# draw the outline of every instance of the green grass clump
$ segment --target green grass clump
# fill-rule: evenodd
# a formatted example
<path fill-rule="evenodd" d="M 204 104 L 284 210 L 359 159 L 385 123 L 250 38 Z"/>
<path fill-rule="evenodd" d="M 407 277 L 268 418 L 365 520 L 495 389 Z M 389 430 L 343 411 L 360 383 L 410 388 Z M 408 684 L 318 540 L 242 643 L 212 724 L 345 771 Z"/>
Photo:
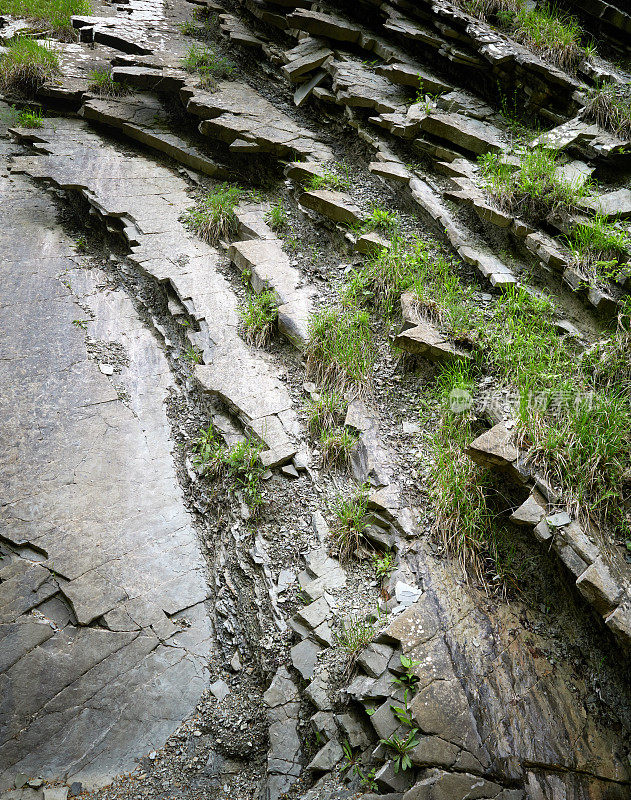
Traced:
<path fill-rule="evenodd" d="M 124 84 L 114 81 L 110 68 L 101 67 L 94 70 L 89 73 L 90 83 L 88 89 L 98 95 L 113 97 L 127 95 L 130 89 Z"/>
<path fill-rule="evenodd" d="M 34 109 L 24 108 L 17 112 L 16 113 L 16 122 L 20 127 L 29 128 L 39 128 L 43 126 L 43 113 L 41 109 Z"/>
<path fill-rule="evenodd" d="M 196 205 L 183 214 L 182 219 L 185 223 L 191 226 L 200 237 L 211 244 L 215 244 L 222 238 L 227 238 L 237 233 L 238 224 L 234 210 L 244 195 L 244 191 L 240 187 L 227 184 L 222 184 L 198 200 Z"/>
<path fill-rule="evenodd" d="M 628 329 L 624 323 L 609 344 L 607 357 L 591 361 L 579 358 L 570 343 L 556 334 L 550 304 L 519 289 L 508 291 L 500 300 L 487 324 L 481 349 L 481 358 L 487 367 L 516 387 L 519 393 L 518 432 L 520 445 L 527 450 L 529 459 L 548 476 L 552 483 L 560 488 L 579 513 L 587 514 L 618 532 L 625 529 L 624 512 L 627 502 L 625 482 L 631 468 L 631 388 L 623 380 L 629 355 Z"/>
<path fill-rule="evenodd" d="M 397 214 L 378 207 L 373 207 L 370 215 L 364 226 L 365 230 L 373 230 L 377 229 L 388 232 L 393 232 L 397 230 L 400 224 L 399 218 Z"/>
<path fill-rule="evenodd" d="M 187 36 L 192 36 L 196 35 L 199 31 L 199 29 L 195 22 L 191 20 L 178 24 L 178 28 L 181 34 Z"/>
<path fill-rule="evenodd" d="M 226 480 L 231 486 L 232 491 L 239 492 L 250 511 L 256 511 L 263 503 L 261 488 L 262 476 L 265 470 L 260 461 L 259 456 L 263 446 L 248 438 L 228 448 L 220 443 L 211 424 L 207 429 L 202 429 L 192 445 L 193 453 L 193 463 L 202 476 L 220 477 Z"/>
<path fill-rule="evenodd" d="M 493 475 L 472 462 L 463 450 L 475 436 L 470 417 L 466 414 L 454 413 L 449 404 L 454 392 L 473 392 L 474 382 L 467 366 L 457 363 L 442 369 L 437 381 L 437 392 L 441 406 L 439 423 L 429 439 L 433 460 L 429 489 L 430 499 L 436 513 L 435 531 L 446 552 L 457 561 L 465 573 L 470 569 L 480 581 L 485 581 L 485 559 L 495 532 L 494 517 L 488 498 L 493 488 Z"/>
<path fill-rule="evenodd" d="M 543 58 L 570 72 L 574 73 L 581 62 L 592 49 L 581 45 L 582 29 L 575 18 L 561 13 L 551 5 L 542 4 L 535 8 L 526 7 L 524 0 L 456 0 L 459 6 L 469 13 L 482 19 L 496 23 L 499 28 Z"/>
<path fill-rule="evenodd" d="M 621 138 L 631 138 L 631 87 L 626 83 L 602 83 L 591 91 L 585 110 L 585 116 Z"/>
<path fill-rule="evenodd" d="M 324 468 L 327 469 L 334 467 L 349 467 L 351 460 L 352 452 L 358 440 L 358 435 L 345 427 L 341 426 L 326 430 L 322 430 L 319 442 L 322 454 Z"/>
<path fill-rule="evenodd" d="M 351 188 L 350 172 L 348 166 L 341 164 L 337 164 L 336 167 L 339 172 L 335 172 L 325 167 L 321 175 L 313 175 L 308 181 L 304 187 L 308 190 L 316 190 L 323 189 L 342 190 Z"/>
<path fill-rule="evenodd" d="M 335 634 L 336 645 L 346 653 L 347 659 L 346 672 L 350 673 L 358 656 L 361 652 L 373 639 L 377 631 L 374 623 L 367 619 L 359 616 L 351 616 L 341 622 L 339 629 Z"/>
<path fill-rule="evenodd" d="M 340 560 L 344 561 L 357 554 L 362 547 L 373 549 L 364 533 L 367 527 L 366 521 L 368 504 L 368 487 L 362 487 L 357 493 L 348 498 L 339 498 L 333 503 L 332 510 L 336 516 L 331 528 L 331 533 L 335 543 L 334 550 L 339 556 Z"/>
<path fill-rule="evenodd" d="M 306 370 L 308 376 L 314 376 L 323 386 L 340 393 L 350 390 L 361 393 L 369 389 L 372 383 L 372 374 L 376 356 L 374 343 L 368 315 L 365 311 L 356 308 L 339 306 L 331 306 L 318 311 L 312 316 L 309 326 L 309 338 L 306 350 Z"/>
<path fill-rule="evenodd" d="M 248 343 L 261 348 L 269 346 L 272 334 L 275 328 L 278 316 L 278 308 L 274 291 L 265 291 L 258 295 L 249 295 L 245 302 L 238 308 L 244 331 L 244 337 Z"/>
<path fill-rule="evenodd" d="M 319 437 L 323 431 L 327 431 L 339 425 L 341 422 L 346 411 L 347 403 L 339 393 L 333 392 L 329 392 L 324 390 L 318 394 L 316 399 L 310 399 L 305 405 L 304 409 L 306 413 L 308 429 L 313 436 Z"/>
<path fill-rule="evenodd" d="M 627 234 L 614 223 L 609 222 L 605 216 L 597 214 L 587 222 L 576 224 L 567 238 L 567 243 L 572 253 L 577 268 L 584 278 L 591 284 L 603 281 L 610 277 L 614 277 L 622 263 L 628 260 L 631 243 Z"/>
<path fill-rule="evenodd" d="M 199 74 L 201 78 L 201 85 L 210 88 L 214 87 L 217 79 L 228 78 L 234 74 L 235 70 L 234 64 L 225 57 L 217 55 L 214 51 L 207 47 L 196 44 L 192 44 L 186 56 L 181 61 L 183 68 L 189 72 L 195 72 Z"/>
<path fill-rule="evenodd" d="M 513 37 L 547 60 L 570 72 L 574 73 L 585 56 L 585 50 L 581 44 L 582 29 L 575 18 L 565 15 L 559 17 L 557 9 L 545 5 L 534 9 L 522 8 L 512 20 L 507 20 Z"/>
<path fill-rule="evenodd" d="M 500 207 L 510 212 L 538 222 L 552 212 L 559 210 L 571 210 L 577 207 L 579 200 L 589 194 L 589 183 L 581 184 L 569 182 L 558 175 L 557 169 L 560 165 L 556 154 L 543 148 L 535 148 L 524 154 L 518 169 L 504 162 L 501 155 L 489 153 L 480 156 L 478 160 L 486 189 L 495 199 Z"/>
<path fill-rule="evenodd" d="M 74 38 L 74 33 L 71 24 L 71 16 L 76 15 L 82 16 L 92 14 L 92 6 L 89 0 L 0 0 L 0 14 L 6 14 L 17 17 L 24 17 L 42 25 L 43 29 L 49 30 L 53 33 L 63 38 Z"/>
<path fill-rule="evenodd" d="M 266 220 L 271 229 L 276 232 L 285 230 L 288 226 L 287 212 L 281 198 L 276 203 L 272 204 L 269 211 L 266 215 Z"/>
<path fill-rule="evenodd" d="M 48 47 L 38 44 L 35 40 L 25 37 L 16 37 L 7 44 L 6 50 L 0 57 L 0 88 L 5 92 L 13 92 L 28 97 L 33 97 L 45 82 L 59 73 L 60 67 L 58 55 Z"/>

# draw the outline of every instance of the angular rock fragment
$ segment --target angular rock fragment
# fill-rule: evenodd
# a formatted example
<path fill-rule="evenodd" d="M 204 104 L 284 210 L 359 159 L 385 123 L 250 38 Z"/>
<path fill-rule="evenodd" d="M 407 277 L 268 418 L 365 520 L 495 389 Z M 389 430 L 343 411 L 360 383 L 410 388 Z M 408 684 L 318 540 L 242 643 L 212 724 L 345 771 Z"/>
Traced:
<path fill-rule="evenodd" d="M 299 202 L 303 206 L 319 213 L 336 223 L 350 225 L 359 224 L 362 220 L 362 213 L 349 196 L 341 192 L 329 190 L 311 190 L 300 195 Z"/>
<path fill-rule="evenodd" d="M 510 466 L 517 458 L 519 454 L 517 449 L 512 443 L 512 436 L 503 423 L 499 423 L 475 439 L 469 446 L 466 451 L 471 459 L 482 466 L 492 468 Z"/>
<path fill-rule="evenodd" d="M 577 580 L 576 585 L 581 593 L 601 614 L 606 615 L 610 614 L 623 597 L 623 590 L 614 580 L 608 567 L 602 559 L 598 558 L 595 562 L 588 567 Z"/>
<path fill-rule="evenodd" d="M 493 126 L 483 122 L 466 117 L 460 114 L 431 114 L 422 119 L 421 128 L 432 135 L 446 140 L 454 145 L 472 153 L 481 154 L 489 152 L 498 153 L 502 151 L 504 147 L 499 130 Z"/>

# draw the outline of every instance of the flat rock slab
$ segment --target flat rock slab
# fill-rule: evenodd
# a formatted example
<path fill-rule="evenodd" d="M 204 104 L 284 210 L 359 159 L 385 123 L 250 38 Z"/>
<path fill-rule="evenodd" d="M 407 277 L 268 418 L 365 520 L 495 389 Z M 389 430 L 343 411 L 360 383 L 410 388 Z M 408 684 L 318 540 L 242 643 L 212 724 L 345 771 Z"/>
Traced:
<path fill-rule="evenodd" d="M 166 123 L 166 115 L 161 103 L 156 98 L 144 96 L 131 99 L 118 100 L 90 99 L 85 102 L 80 111 L 80 116 L 89 121 L 103 124 L 121 130 L 126 136 L 170 157 L 182 164 L 218 179 L 227 179 L 231 177 L 231 172 L 217 163 L 210 157 L 180 136 L 161 127 L 160 123 Z"/>
<path fill-rule="evenodd" d="M 482 154 L 487 152 L 500 153 L 504 147 L 499 129 L 491 125 L 460 114 L 431 114 L 421 119 L 421 129 L 432 135 L 445 140 L 462 149 L 477 154 Z"/>
<path fill-rule="evenodd" d="M 300 196 L 299 201 L 303 207 L 316 211 L 336 223 L 350 225 L 359 224 L 362 220 L 362 213 L 349 196 L 344 193 L 331 190 L 313 190 L 305 192 Z"/>
<path fill-rule="evenodd" d="M 435 326 L 426 321 L 422 321 L 412 327 L 407 328 L 397 335 L 394 341 L 395 345 L 408 353 L 425 357 L 432 361 L 445 362 L 463 361 L 471 359 L 471 355 L 453 345 Z"/>
<path fill-rule="evenodd" d="M 407 93 L 360 62 L 343 61 L 330 63 L 330 70 L 333 80 L 333 89 L 339 102 L 344 105 L 351 107 L 372 108 L 381 113 L 393 113 L 399 109 L 404 109 L 409 102 Z"/>
<path fill-rule="evenodd" d="M 287 16 L 288 25 L 292 28 L 337 41 L 352 43 L 358 42 L 363 28 L 340 17 L 325 13 L 307 10 L 299 10 Z"/>
<path fill-rule="evenodd" d="M 0 456 L 3 502 L 0 525 L 5 544 L 0 571 L 0 628 L 3 707 L 0 713 L 0 792 L 12 786 L 16 773 L 82 781 L 84 788 L 109 782 L 116 774 L 132 770 L 138 757 L 159 746 L 194 709 L 205 686 L 204 667 L 211 653 L 205 564 L 176 476 L 165 404 L 171 381 L 168 365 L 152 334 L 143 327 L 125 293 L 97 288 L 107 277 L 77 257 L 73 242 L 57 227 L 57 207 L 24 177 L 0 178 L 3 201 L 2 304 L 3 325 L 0 331 L 0 407 L 5 445 Z M 115 342 L 129 356 L 110 379 L 86 352 L 85 335 L 105 343 Z M 179 627 L 169 618 L 181 611 L 188 627 Z M 129 392 L 127 404 L 120 401 L 117 385 Z M 85 319 L 85 331 L 72 322 Z"/>
<path fill-rule="evenodd" d="M 113 216 L 124 222 L 124 234 L 134 246 L 130 258 L 142 271 L 159 281 L 168 282 L 179 300 L 199 323 L 201 330 L 196 342 L 207 364 L 196 366 L 195 376 L 203 389 L 223 399 L 249 430 L 262 440 L 271 453 L 268 466 L 290 459 L 297 449 L 291 442 L 295 426 L 295 417 L 288 392 L 264 357 L 247 346 L 238 334 L 239 318 L 236 299 L 219 270 L 222 256 L 216 249 L 188 233 L 180 221 L 180 216 L 192 203 L 185 180 L 162 165 L 126 156 L 89 129 L 85 123 L 69 120 L 55 120 L 54 125 L 38 129 L 38 138 L 52 155 L 14 158 L 13 168 L 52 182 L 60 188 L 79 188 L 93 207 L 108 220 Z"/>
<path fill-rule="evenodd" d="M 326 161 L 334 157 L 327 146 L 319 142 L 311 131 L 301 127 L 248 85 L 230 81 L 219 81 L 217 90 L 212 93 L 188 87 L 183 88 L 180 93 L 188 112 L 202 119 L 199 128 L 202 134 L 216 138 L 230 146 L 241 141 L 255 146 L 256 150 L 273 154 L 277 156 L 294 158 L 296 153 L 305 158 Z"/>
<path fill-rule="evenodd" d="M 594 198 L 590 198 L 583 200 L 582 204 L 596 212 L 603 215 L 609 219 L 618 218 L 627 219 L 631 218 L 631 190 L 627 189 L 619 189 L 619 190 L 598 196 Z"/>

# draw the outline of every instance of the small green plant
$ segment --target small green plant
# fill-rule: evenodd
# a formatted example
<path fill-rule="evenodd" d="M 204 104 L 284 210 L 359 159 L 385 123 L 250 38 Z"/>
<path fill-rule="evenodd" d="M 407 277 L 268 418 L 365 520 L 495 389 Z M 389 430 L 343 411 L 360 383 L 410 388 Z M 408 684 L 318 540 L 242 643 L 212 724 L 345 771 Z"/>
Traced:
<path fill-rule="evenodd" d="M 381 582 L 386 581 L 395 569 L 394 558 L 394 554 L 389 552 L 379 554 L 375 553 L 373 556 L 373 565 L 376 578 Z"/>
<path fill-rule="evenodd" d="M 347 403 L 339 393 L 323 390 L 314 398 L 312 398 L 306 402 L 304 407 L 307 417 L 307 423 L 310 433 L 314 436 L 319 437 L 322 433 L 330 430 L 341 422 L 342 418 L 346 411 Z"/>
<path fill-rule="evenodd" d="M 193 442 L 193 463 L 202 476 L 221 477 L 230 482 L 233 491 L 238 491 L 251 511 L 256 511 L 263 503 L 261 488 L 261 479 L 264 469 L 259 458 L 263 446 L 248 438 L 227 448 L 217 440 L 212 423 L 205 429 L 201 429 Z"/>
<path fill-rule="evenodd" d="M 199 29 L 195 22 L 191 20 L 182 23 L 178 26 L 179 30 L 182 35 L 189 36 L 194 36 L 198 33 Z"/>
<path fill-rule="evenodd" d="M 338 164 L 336 166 L 339 172 L 335 172 L 325 167 L 321 174 L 316 174 L 311 177 L 306 184 L 305 188 L 308 190 L 315 190 L 326 189 L 341 190 L 351 188 L 351 183 L 349 175 L 349 170 L 347 166 Z"/>
<path fill-rule="evenodd" d="M 327 469 L 334 467 L 349 467 L 351 460 L 352 452 L 358 440 L 358 436 L 345 427 L 338 427 L 328 430 L 323 430 L 320 437 L 320 446 L 322 454 L 324 468 Z"/>
<path fill-rule="evenodd" d="M 49 31 L 59 38 L 70 40 L 75 38 L 76 34 L 71 24 L 71 16 L 76 15 L 89 15 L 93 13 L 91 3 L 87 0 L 0 0 L 0 14 L 5 14 L 17 17 L 24 17 L 41 25 L 42 29 Z"/>
<path fill-rule="evenodd" d="M 590 91 L 588 103 L 585 108 L 585 114 L 587 118 L 592 120 L 621 138 L 631 138 L 631 88 L 628 83 L 609 83 L 603 82 Z"/>
<path fill-rule="evenodd" d="M 524 154 L 518 169 L 503 161 L 501 154 L 487 153 L 478 158 L 485 187 L 502 208 L 538 222 L 552 212 L 562 209 L 571 210 L 577 207 L 579 200 L 589 194 L 590 186 L 588 182 L 582 184 L 570 182 L 559 176 L 557 170 L 559 166 L 558 156 L 553 152 L 537 146 Z"/>
<path fill-rule="evenodd" d="M 248 343 L 261 348 L 268 347 L 278 319 L 278 308 L 275 293 L 267 290 L 258 295 L 250 294 L 244 303 L 240 305 L 238 309 L 244 331 L 244 337 Z"/>
<path fill-rule="evenodd" d="M 367 391 L 372 386 L 372 377 L 376 354 L 368 315 L 364 310 L 331 306 L 317 311 L 311 318 L 309 326 L 309 338 L 306 350 L 306 375 L 313 376 L 323 385 L 338 393 L 343 393 L 347 390 L 353 390 L 359 393 Z"/>
<path fill-rule="evenodd" d="M 181 358 L 193 364 L 198 364 L 202 363 L 203 355 L 202 351 L 198 348 L 192 345 L 187 346 L 180 357 Z"/>
<path fill-rule="evenodd" d="M 196 44 L 192 44 L 185 57 L 181 61 L 182 67 L 189 72 L 196 72 L 201 76 L 201 85 L 210 88 L 214 87 L 217 79 L 228 78 L 234 74 L 235 70 L 234 64 L 224 57 L 217 55 L 214 51 L 207 47 Z"/>
<path fill-rule="evenodd" d="M 88 248 L 88 244 L 87 239 L 83 236 L 79 236 L 76 240 L 74 244 L 75 248 L 79 253 L 83 253 L 87 252 Z"/>
<path fill-rule="evenodd" d="M 381 739 L 379 742 L 394 753 L 393 764 L 395 773 L 402 772 L 412 768 L 412 762 L 409 755 L 420 742 L 419 733 L 418 729 L 413 728 L 404 740 L 395 734 L 386 739 Z"/>
<path fill-rule="evenodd" d="M 341 622 L 339 629 L 334 635 L 337 646 L 341 648 L 347 654 L 347 672 L 351 671 L 357 658 L 362 650 L 373 640 L 376 630 L 375 624 L 366 619 L 359 616 L 351 616 Z"/>
<path fill-rule="evenodd" d="M 255 511 L 264 503 L 261 491 L 261 484 L 262 476 L 265 470 L 260 461 L 259 456 L 263 448 L 262 444 L 255 443 L 252 439 L 248 439 L 236 444 L 225 452 L 223 459 L 228 478 L 233 480 L 241 493 L 245 502 L 251 511 Z"/>
<path fill-rule="evenodd" d="M 203 239 L 212 244 L 216 243 L 222 238 L 228 238 L 236 233 L 238 226 L 235 209 L 244 195 L 244 191 L 240 187 L 228 184 L 222 184 L 198 200 L 197 204 L 182 215 L 182 220 L 187 224 Z"/>
<path fill-rule="evenodd" d="M 192 461 L 197 470 L 202 474 L 214 474 L 222 462 L 222 447 L 216 438 L 212 423 L 205 429 L 200 429 L 197 437 L 193 440 L 192 448 L 194 455 Z"/>
<path fill-rule="evenodd" d="M 76 327 L 86 331 L 87 328 L 87 324 L 88 320 L 83 320 L 77 319 L 72 321 L 72 324 Z"/>
<path fill-rule="evenodd" d="M 346 560 L 352 556 L 356 555 L 362 546 L 369 546 L 369 542 L 364 533 L 367 527 L 366 521 L 368 502 L 368 487 L 363 487 L 349 498 L 338 498 L 333 504 L 332 509 L 336 518 L 331 527 L 331 532 L 336 544 L 335 549 L 342 561 Z"/>
<path fill-rule="evenodd" d="M 88 87 L 90 91 L 102 96 L 110 96 L 108 97 L 122 96 L 129 93 L 129 88 L 124 84 L 115 81 L 112 76 L 111 68 L 106 68 L 102 67 L 94 70 L 89 73 L 90 83 Z"/>
<path fill-rule="evenodd" d="M 32 39 L 24 36 L 18 36 L 8 42 L 4 51 L 0 56 L 0 89 L 5 92 L 12 92 L 27 97 L 33 97 L 43 84 L 59 73 L 60 68 L 58 54 L 48 46 L 41 45 Z"/>
<path fill-rule="evenodd" d="M 407 656 L 401 653 L 400 658 L 400 663 L 404 670 L 404 672 L 392 679 L 392 683 L 412 692 L 416 691 L 420 678 L 413 671 L 415 667 L 420 665 L 421 662 L 412 660 Z M 407 697 L 407 691 L 405 696 Z"/>
<path fill-rule="evenodd" d="M 378 207 L 373 207 L 372 211 L 365 224 L 365 228 L 371 230 L 378 229 L 390 232 L 394 231 L 400 226 L 400 221 L 397 214 Z"/>
<path fill-rule="evenodd" d="M 368 791 L 376 791 L 378 787 L 374 779 L 376 772 L 375 767 L 365 773 L 362 768 L 360 759 L 361 755 L 361 751 L 353 748 L 348 740 L 342 741 L 343 763 L 340 769 L 340 773 L 350 772 L 358 777 L 362 788 Z"/>
<path fill-rule="evenodd" d="M 605 271 L 613 272 L 612 278 L 618 272 L 621 263 L 628 260 L 631 242 L 626 232 L 613 223 L 609 222 L 605 216 L 597 214 L 587 222 L 576 224 L 567 238 L 567 243 L 573 255 L 575 263 L 579 271 L 588 282 L 592 283 L 610 276 Z"/>
<path fill-rule="evenodd" d="M 277 202 L 271 205 L 269 212 L 266 215 L 266 220 L 273 231 L 277 232 L 285 230 L 288 226 L 288 220 L 287 213 L 282 200 L 279 198 Z"/>
<path fill-rule="evenodd" d="M 43 113 L 41 109 L 34 109 L 24 108 L 16 113 L 16 122 L 20 127 L 29 128 L 41 128 L 43 125 Z"/>
<path fill-rule="evenodd" d="M 521 8 L 511 24 L 511 35 L 544 58 L 573 74 L 585 56 L 585 51 L 581 44 L 582 29 L 576 20 L 569 16 L 559 16 L 558 11 L 551 6 L 542 5 L 535 8 Z"/>

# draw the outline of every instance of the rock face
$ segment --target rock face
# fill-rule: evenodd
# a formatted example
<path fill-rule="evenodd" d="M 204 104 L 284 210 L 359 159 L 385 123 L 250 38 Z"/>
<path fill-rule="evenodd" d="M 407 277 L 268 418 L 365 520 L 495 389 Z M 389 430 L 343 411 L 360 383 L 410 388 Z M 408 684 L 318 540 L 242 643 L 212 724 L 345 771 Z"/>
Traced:
<path fill-rule="evenodd" d="M 196 14 L 189 22 L 184 4 L 129 0 L 102 16 L 73 18 L 78 40 L 56 44 L 62 69 L 35 92 L 46 116 L 33 130 L 0 102 L 0 135 L 10 123 L 12 142 L 1 135 L 0 307 L 0 410 L 3 427 L 0 574 L 0 795 L 8 800 L 65 800 L 131 770 L 95 795 L 143 800 L 224 796 L 264 800 L 363 797 L 418 800 L 627 800 L 631 786 L 628 666 L 631 619 L 629 568 L 624 552 L 591 526 L 519 447 L 504 385 L 481 358 L 471 371 L 480 388 L 503 398 L 472 423 L 477 436 L 463 451 L 483 469 L 469 466 L 457 447 L 437 451 L 432 435 L 435 391 L 443 376 L 483 349 L 451 335 L 450 276 L 424 309 L 417 307 L 415 274 L 378 275 L 415 236 L 428 270 L 449 263 L 477 321 L 488 319 L 514 285 L 554 298 L 558 335 L 572 338 L 577 360 L 602 329 L 596 314 L 616 314 L 631 283 L 627 270 L 589 285 L 564 242 L 573 225 L 600 212 L 624 231 L 630 198 L 619 177 L 627 175 L 631 143 L 589 122 L 585 87 L 626 77 L 603 57 L 585 58 L 571 75 L 469 12 L 471 4 L 432 0 L 323 0 L 194 1 Z M 478 155 L 499 153 L 510 171 L 524 158 L 508 110 L 536 114 L 548 130 L 531 143 L 557 153 L 559 176 L 590 191 L 581 213 L 522 219 L 495 200 L 483 182 Z M 342 315 L 356 308 L 367 308 L 377 358 L 365 381 L 338 399 L 310 379 L 312 311 L 338 302 Z M 480 542 L 486 586 L 438 544 L 443 531 L 434 506 L 436 466 L 444 458 L 467 475 L 466 489 L 501 502 L 500 535 Z M 245 312 L 266 291 L 278 311 L 269 350 L 253 346 Z M 627 20 L 618 0 L 584 0 L 582 24 L 625 33 Z M 213 246 L 195 232 L 189 209 L 214 201 L 232 224 Z M 378 313 L 373 293 L 400 281 L 413 288 L 400 297 L 403 325 Z M 233 211 L 215 191 L 224 181 L 244 188 Z M 337 342 L 331 330 L 332 351 L 356 363 L 355 342 Z M 0 40 L 30 24 L 0 18 Z M 397 743 L 410 736 L 409 769 L 400 769 Z M 114 86 L 94 84 L 94 69 L 109 71 Z M 605 185 L 598 197 L 587 179 L 593 173 Z M 263 448 L 247 462 L 246 438 Z"/>
<path fill-rule="evenodd" d="M 1 342 L 0 410 L 8 443 L 0 462 L 3 486 L 2 539 L 13 547 L 0 562 L 3 711 L 0 741 L 0 786 L 4 792 L 17 773 L 75 779 L 90 787 L 134 767 L 134 759 L 160 745 L 194 708 L 205 686 L 205 664 L 210 652 L 211 625 L 205 603 L 207 597 L 206 568 L 177 480 L 170 452 L 169 426 L 163 405 L 172 381 L 167 362 L 138 318 L 128 298 L 113 290 L 99 303 L 95 288 L 105 275 L 85 267 L 70 241 L 56 226 L 56 208 L 22 177 L 1 178 L 3 201 L 3 324 Z M 110 380 L 86 352 L 84 335 L 115 343 L 128 354 L 122 362 L 114 357 L 116 374 Z M 118 387 L 141 387 L 131 407 L 121 403 Z M 86 333 L 72 321 L 84 319 L 93 302 L 94 317 L 85 321 Z"/>

